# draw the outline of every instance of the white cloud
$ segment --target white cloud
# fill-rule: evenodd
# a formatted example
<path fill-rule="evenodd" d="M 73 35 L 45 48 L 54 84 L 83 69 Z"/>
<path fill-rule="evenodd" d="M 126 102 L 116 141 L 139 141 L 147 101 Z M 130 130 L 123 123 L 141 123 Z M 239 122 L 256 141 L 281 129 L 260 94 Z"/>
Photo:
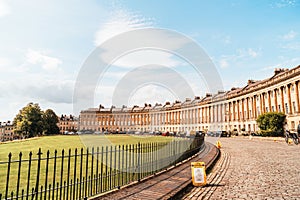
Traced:
<path fill-rule="evenodd" d="M 137 105 L 139 106 L 143 106 L 145 102 L 146 103 L 149 103 L 153 105 L 155 105 L 155 103 L 160 103 L 164 104 L 166 101 L 170 101 L 172 102 L 177 99 L 178 99 L 177 95 L 172 93 L 173 92 L 165 88 L 155 85 L 149 84 L 151 85 L 146 85 L 138 89 L 132 93 L 128 100 L 128 105 L 131 106 Z"/>
<path fill-rule="evenodd" d="M 231 37 L 229 36 L 225 36 L 224 40 L 223 40 L 225 44 L 230 44 L 231 42 Z"/>
<path fill-rule="evenodd" d="M 10 64 L 11 63 L 9 59 L 1 57 L 0 58 L 0 70 L 2 70 L 7 69 Z"/>
<path fill-rule="evenodd" d="M 231 44 L 232 40 L 230 35 L 218 34 L 214 35 L 212 35 L 212 39 L 215 40 L 219 41 L 223 44 L 227 45 Z"/>
<path fill-rule="evenodd" d="M 281 60 L 285 60 L 280 63 L 274 64 L 276 65 L 267 66 L 259 70 L 260 71 L 265 71 L 274 70 L 276 68 L 290 68 L 288 69 L 295 67 L 299 65 L 300 61 L 300 57 L 293 58 L 291 59 L 287 59 L 284 57 L 280 57 Z"/>
<path fill-rule="evenodd" d="M 132 38 L 122 42 L 122 48 L 121 48 L 119 43 L 115 44 L 114 41 L 101 46 L 103 50 L 100 56 L 103 61 L 108 64 L 112 64 L 115 66 L 126 68 L 132 68 L 144 65 L 155 64 L 166 65 L 164 66 L 174 67 L 179 65 L 183 65 L 184 62 L 181 62 L 170 53 L 158 49 L 152 50 L 146 49 L 138 49 L 120 57 L 114 60 L 116 55 L 119 55 L 118 52 L 123 53 L 121 49 L 124 48 L 123 49 L 135 42 L 135 37 L 139 37 L 140 41 L 143 40 L 141 37 L 145 39 L 145 48 L 149 43 L 153 46 L 159 46 L 163 43 L 166 48 L 164 49 L 173 50 L 182 47 L 187 41 L 181 38 L 174 38 L 170 43 L 170 37 L 175 37 L 163 31 L 150 31 L 144 32 L 143 35 L 135 35 L 134 32 L 131 36 Z M 143 28 L 148 28 L 152 27 L 154 23 L 153 19 L 143 17 L 141 15 L 129 12 L 123 9 L 118 9 L 113 12 L 111 16 L 106 22 L 102 24 L 98 30 L 95 35 L 95 39 L 94 43 L 98 46 L 102 44 L 109 39 L 119 34 L 130 31 Z"/>
<path fill-rule="evenodd" d="M 162 51 L 156 50 L 143 50 L 139 51 L 136 51 L 126 55 L 118 59 L 114 64 L 114 65 L 128 68 L 137 67 L 145 65 L 157 64 L 162 65 L 169 67 L 173 67 L 177 66 L 182 63 L 177 59 L 177 61 L 170 53 Z"/>
<path fill-rule="evenodd" d="M 62 62 L 60 59 L 52 57 L 46 55 L 42 52 L 40 52 L 35 50 L 29 49 L 26 54 L 26 58 L 27 62 L 31 63 L 32 64 L 41 64 L 42 68 L 47 71 L 55 71 L 59 69 L 59 65 L 63 63 Z"/>
<path fill-rule="evenodd" d="M 294 39 L 297 35 L 298 34 L 294 31 L 292 30 L 286 34 L 280 37 L 284 40 L 290 40 Z"/>
<path fill-rule="evenodd" d="M 225 59 L 227 58 L 222 58 L 219 62 L 220 67 L 223 68 L 227 68 L 229 65 L 227 60 Z"/>
<path fill-rule="evenodd" d="M 217 61 L 219 64 L 220 68 L 226 68 L 230 66 L 231 65 L 233 65 L 238 62 L 242 60 L 244 60 L 256 58 L 261 55 L 260 51 L 262 50 L 258 49 L 260 50 L 255 50 L 251 48 L 247 48 L 249 49 L 238 49 L 236 52 L 236 54 L 228 55 L 222 55 L 220 59 Z"/>
<path fill-rule="evenodd" d="M 254 50 L 250 48 L 248 50 L 248 55 L 253 58 L 257 57 L 259 54 L 259 52 Z"/>
<path fill-rule="evenodd" d="M 140 28 L 145 28 L 154 26 L 153 25 L 153 20 L 151 19 L 146 18 L 138 14 L 130 13 L 125 10 L 121 9 L 112 12 L 111 16 L 106 22 L 101 25 L 99 29 L 96 33 L 95 36 L 95 40 L 94 42 L 97 47 L 105 41 L 121 33 L 129 31 Z"/>
<path fill-rule="evenodd" d="M 296 50 L 300 50 L 300 42 L 293 42 L 291 43 L 285 44 L 281 46 L 283 49 Z"/>
<path fill-rule="evenodd" d="M 249 49 L 239 49 L 238 52 L 237 58 L 255 58 L 259 56 L 260 54 L 260 50 L 255 50 L 251 48 L 247 48 Z"/>
<path fill-rule="evenodd" d="M 297 0 L 280 0 L 276 2 L 271 5 L 272 7 L 279 8 L 291 7 L 296 6 L 297 2 Z"/>
<path fill-rule="evenodd" d="M 11 13 L 10 7 L 8 6 L 5 0 L 0 0 L 0 17 L 2 17 Z"/>

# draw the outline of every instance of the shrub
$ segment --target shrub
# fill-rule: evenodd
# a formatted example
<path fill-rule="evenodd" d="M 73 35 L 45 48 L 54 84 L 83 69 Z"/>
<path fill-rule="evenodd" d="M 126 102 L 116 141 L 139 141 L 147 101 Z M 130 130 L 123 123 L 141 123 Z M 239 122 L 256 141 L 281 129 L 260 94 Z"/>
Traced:
<path fill-rule="evenodd" d="M 258 126 L 260 129 L 259 135 L 264 136 L 283 136 L 283 131 L 284 131 L 283 127 L 286 116 L 284 113 L 274 112 L 269 112 L 258 116 L 258 117 L 256 121 L 258 124 Z"/>

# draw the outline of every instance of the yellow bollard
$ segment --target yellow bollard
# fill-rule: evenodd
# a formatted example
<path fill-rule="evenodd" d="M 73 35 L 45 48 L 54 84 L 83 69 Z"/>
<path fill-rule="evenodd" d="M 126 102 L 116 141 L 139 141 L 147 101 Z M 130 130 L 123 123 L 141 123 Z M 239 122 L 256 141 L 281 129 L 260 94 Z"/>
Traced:
<path fill-rule="evenodd" d="M 289 145 L 292 144 L 292 139 L 290 138 L 289 137 L 288 142 Z"/>
<path fill-rule="evenodd" d="M 219 150 L 221 147 L 222 146 L 220 141 L 218 141 L 216 142 L 216 146 Z"/>
<path fill-rule="evenodd" d="M 278 139 L 274 138 L 274 142 L 277 142 L 277 140 Z"/>
<path fill-rule="evenodd" d="M 203 162 L 193 162 L 191 163 L 192 177 L 192 182 L 194 186 L 205 186 L 206 184 L 206 174 L 205 163 Z"/>

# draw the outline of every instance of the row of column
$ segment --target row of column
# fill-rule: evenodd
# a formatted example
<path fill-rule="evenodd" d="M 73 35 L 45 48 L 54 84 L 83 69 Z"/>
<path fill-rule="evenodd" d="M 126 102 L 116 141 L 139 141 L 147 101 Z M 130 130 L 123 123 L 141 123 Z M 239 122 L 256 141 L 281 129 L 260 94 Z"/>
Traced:
<path fill-rule="evenodd" d="M 190 108 L 166 111 L 158 112 L 137 113 L 123 114 L 111 114 L 98 116 L 99 125 L 117 126 L 140 125 L 140 126 L 147 125 L 161 126 L 176 125 L 202 124 L 209 123 L 222 123 L 240 121 L 254 120 L 261 114 L 272 111 L 283 112 L 287 114 L 299 113 L 299 81 L 295 81 L 295 82 L 267 91 L 255 94 L 254 95 L 230 101 L 226 100 L 219 103 L 214 103 Z M 292 103 L 292 96 L 291 89 L 294 88 L 294 100 Z"/>

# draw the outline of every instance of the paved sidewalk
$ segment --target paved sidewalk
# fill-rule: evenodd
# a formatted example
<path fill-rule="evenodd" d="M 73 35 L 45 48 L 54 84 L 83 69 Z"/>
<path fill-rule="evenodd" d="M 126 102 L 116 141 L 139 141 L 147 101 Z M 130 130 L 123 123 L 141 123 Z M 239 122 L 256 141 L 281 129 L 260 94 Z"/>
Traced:
<path fill-rule="evenodd" d="M 237 138 L 221 138 L 222 147 L 221 150 L 221 157 L 208 177 L 208 185 L 205 187 L 193 187 L 180 199 L 300 199 L 300 145 L 289 145 L 283 142 L 275 142 L 271 140 L 250 140 L 246 138 Z"/>
<path fill-rule="evenodd" d="M 98 199 L 106 199 L 110 200 L 115 199 L 152 199 L 169 199 L 173 197 L 176 193 L 180 192 L 184 188 L 191 183 L 191 169 L 190 164 L 191 162 L 204 161 L 209 167 L 213 162 L 219 154 L 219 150 L 213 145 L 209 143 L 206 143 L 206 147 L 204 151 L 190 160 L 172 169 L 153 177 L 136 184 L 129 186 L 108 194 L 97 197 L 91 198 L 95 200 Z"/>

